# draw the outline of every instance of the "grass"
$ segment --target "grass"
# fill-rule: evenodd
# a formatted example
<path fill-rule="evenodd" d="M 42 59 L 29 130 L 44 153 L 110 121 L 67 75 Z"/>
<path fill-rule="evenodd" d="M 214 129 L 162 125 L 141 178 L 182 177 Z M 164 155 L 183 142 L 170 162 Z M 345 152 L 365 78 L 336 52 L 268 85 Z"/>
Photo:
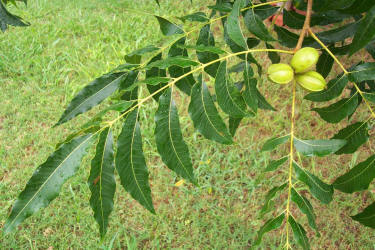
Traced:
<path fill-rule="evenodd" d="M 196 188 L 187 183 L 179 187 L 174 185 L 179 179 L 163 165 L 157 153 L 153 136 L 154 127 L 153 120 L 157 105 L 154 101 L 145 105 L 141 114 L 145 155 L 149 165 L 153 197 L 157 215 L 153 216 L 130 198 L 117 181 L 117 191 L 113 210 L 107 235 L 101 242 L 89 203 L 90 194 L 86 181 L 88 177 L 90 159 L 86 158 L 81 166 L 81 171 L 64 185 L 60 195 L 48 208 L 44 209 L 25 221 L 17 231 L 1 238 L 0 245 L 2 249 L 98 249 L 176 248 L 199 249 L 248 249 L 264 219 L 258 218 L 265 194 L 272 186 L 283 183 L 286 179 L 285 173 L 265 174 L 261 172 L 269 160 L 278 158 L 287 152 L 287 147 L 282 147 L 275 153 L 263 153 L 258 150 L 267 138 L 283 134 L 289 129 L 290 92 L 288 87 L 271 84 L 264 79 L 259 88 L 277 108 L 278 112 L 261 112 L 257 118 L 245 120 L 237 132 L 235 145 L 225 146 L 204 139 L 192 129 L 192 123 L 187 114 L 186 105 L 179 105 L 183 132 L 189 145 L 200 187 Z M 129 0 L 82 0 L 78 1 L 62 0 L 33 0 L 26 9 L 22 8 L 15 11 L 33 23 L 28 29 L 12 28 L 0 37 L 0 143 L 0 229 L 4 223 L 11 206 L 37 166 L 44 162 L 56 145 L 77 126 L 84 123 L 96 109 L 60 127 L 52 128 L 71 99 L 87 83 L 123 62 L 123 56 L 133 50 L 152 44 L 161 45 L 165 39 L 159 34 L 157 22 L 153 17 L 131 13 L 130 9 L 167 16 L 178 16 L 199 10 L 207 1 L 196 1 L 193 7 L 186 8 L 189 1 L 163 1 L 161 10 L 150 0 L 133 1 Z M 336 191 L 335 200 L 326 206 L 310 197 L 318 217 L 317 223 L 322 235 L 319 239 L 308 227 L 304 215 L 297 218 L 306 226 L 313 249 L 373 249 L 375 237 L 373 231 L 351 220 L 348 216 L 356 213 L 374 200 L 373 194 L 369 192 L 345 195 Z M 371 147 L 368 143 L 355 157 L 303 158 L 303 166 L 330 183 L 351 166 L 367 157 Z M 330 137 L 338 128 L 322 122 L 310 109 L 313 104 L 302 100 L 304 92 L 299 89 L 297 99 L 297 136 L 304 138 L 319 137 Z M 282 244 L 281 230 L 265 235 L 261 248 L 272 249 Z M 285 195 L 275 201 L 275 210 L 284 208 Z M 368 113 L 364 107 L 353 119 L 365 119 Z M 258 60 L 265 66 L 269 63 L 264 55 L 257 55 Z M 187 98 L 178 94 L 179 103 L 187 103 Z M 293 210 L 293 214 L 300 215 L 298 211 Z M 337 66 L 333 71 L 340 72 Z M 338 126 L 343 128 L 346 122 Z"/>

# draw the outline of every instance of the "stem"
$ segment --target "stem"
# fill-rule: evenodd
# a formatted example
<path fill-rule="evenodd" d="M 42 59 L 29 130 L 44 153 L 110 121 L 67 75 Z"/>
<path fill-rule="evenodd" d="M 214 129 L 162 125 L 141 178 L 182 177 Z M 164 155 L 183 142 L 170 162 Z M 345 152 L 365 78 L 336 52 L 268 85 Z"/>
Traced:
<path fill-rule="evenodd" d="M 308 30 L 310 35 L 319 43 L 334 60 L 339 66 L 342 70 L 343 70 L 344 74 L 350 74 L 350 71 L 349 73 L 338 59 L 323 42 L 316 36 L 310 28 Z M 365 103 L 368 109 L 371 113 L 372 117 L 375 118 L 375 113 L 373 109 L 371 107 L 367 99 L 365 98 L 363 93 L 355 82 L 353 82 L 353 84 L 357 91 L 361 96 Z"/>
<path fill-rule="evenodd" d="M 294 51 L 298 51 L 302 46 L 304 38 L 307 32 L 310 28 L 311 13 L 312 11 L 313 0 L 308 0 L 307 11 L 305 20 L 300 36 L 297 44 Z"/>
<path fill-rule="evenodd" d="M 292 181 L 293 165 L 293 160 L 294 154 L 293 156 L 294 150 L 293 152 L 294 142 L 294 130 L 295 114 L 295 110 L 296 90 L 296 83 L 297 82 L 293 81 L 292 96 L 293 96 L 292 103 L 291 125 L 290 138 L 290 152 L 289 156 L 290 156 L 289 160 L 288 187 L 288 195 L 286 211 L 286 245 L 287 249 L 290 248 L 289 239 L 289 228 L 288 219 L 290 215 L 291 191 L 293 185 Z"/>

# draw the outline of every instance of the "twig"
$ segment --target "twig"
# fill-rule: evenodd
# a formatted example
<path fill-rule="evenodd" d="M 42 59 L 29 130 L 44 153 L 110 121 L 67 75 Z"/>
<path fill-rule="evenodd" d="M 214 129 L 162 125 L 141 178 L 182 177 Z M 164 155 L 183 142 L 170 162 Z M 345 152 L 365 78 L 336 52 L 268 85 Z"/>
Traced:
<path fill-rule="evenodd" d="M 301 32 L 299 39 L 294 51 L 296 52 L 297 51 L 301 48 L 304 40 L 304 38 L 306 34 L 310 28 L 310 24 L 312 9 L 313 0 L 308 0 L 307 11 L 305 20 L 304 25 Z"/>

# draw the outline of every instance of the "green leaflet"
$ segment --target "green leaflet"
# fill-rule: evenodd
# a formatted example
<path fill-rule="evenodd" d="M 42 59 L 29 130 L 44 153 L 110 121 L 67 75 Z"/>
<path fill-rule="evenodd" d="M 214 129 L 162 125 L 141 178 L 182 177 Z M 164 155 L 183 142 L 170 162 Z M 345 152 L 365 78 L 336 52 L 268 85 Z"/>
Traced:
<path fill-rule="evenodd" d="M 114 174 L 114 161 L 113 138 L 110 128 L 106 128 L 101 132 L 98 143 L 96 147 L 96 152 L 95 156 L 91 162 L 91 169 L 88 181 L 91 193 L 90 204 L 94 212 L 94 216 L 99 226 L 100 234 L 102 238 L 106 234 L 108 223 L 108 218 L 113 209 L 113 199 L 116 188 L 116 184 Z"/>
<path fill-rule="evenodd" d="M 190 96 L 192 86 L 195 84 L 195 80 L 192 74 L 189 74 L 182 79 L 176 82 L 175 85 L 186 94 Z M 175 42 L 171 47 L 168 53 L 169 58 L 170 57 L 181 56 L 187 57 L 188 53 L 186 49 L 183 49 L 179 46 L 183 46 L 185 44 L 186 38 L 184 37 Z M 168 68 L 169 75 L 175 78 L 179 77 L 191 71 L 191 67 L 187 67 L 183 68 L 178 66 L 172 66 Z"/>
<path fill-rule="evenodd" d="M 209 20 L 204 12 L 197 12 L 177 18 L 184 22 L 188 21 L 195 22 L 205 22 L 209 21 Z"/>
<path fill-rule="evenodd" d="M 312 111 L 316 111 L 322 119 L 330 123 L 337 123 L 353 113 L 356 110 L 358 102 L 357 93 L 354 94 L 354 95 L 349 98 L 344 98 L 337 102 L 326 107 L 320 108 L 313 108 Z"/>
<path fill-rule="evenodd" d="M 246 13 L 244 17 L 244 21 L 246 26 L 249 31 L 257 37 L 264 41 L 275 41 L 275 40 L 270 34 L 267 29 L 262 20 L 259 16 L 254 13 L 253 9 L 249 9 Z"/>
<path fill-rule="evenodd" d="M 366 160 L 360 163 L 354 167 L 349 171 L 343 175 L 337 178 L 333 184 L 334 188 L 346 193 L 352 193 L 358 191 L 367 190 L 371 182 L 375 177 L 375 154 Z"/>
<path fill-rule="evenodd" d="M 257 87 L 256 89 L 257 82 L 256 78 L 252 78 L 253 74 L 254 74 L 252 68 L 248 64 L 246 60 L 245 62 L 244 73 L 244 82 L 245 88 L 243 92 L 243 98 L 248 107 L 250 108 L 254 115 L 256 115 L 258 106 L 258 104 Z"/>
<path fill-rule="evenodd" d="M 369 102 L 375 103 L 375 93 L 369 93 L 363 92 L 363 94 L 366 100 L 371 101 Z"/>
<path fill-rule="evenodd" d="M 287 183 L 282 184 L 284 185 L 277 186 L 271 189 L 267 194 L 265 198 L 265 201 L 263 206 L 260 211 L 260 214 L 262 218 L 266 213 L 268 213 L 270 210 L 270 204 L 271 200 L 275 197 L 277 193 L 283 190 L 287 185 Z"/>
<path fill-rule="evenodd" d="M 304 99 L 305 99 L 316 102 L 323 102 L 331 100 L 341 95 L 341 94 L 348 82 L 348 78 L 347 75 L 342 75 L 328 82 L 327 89 L 317 92 L 313 92 L 305 96 Z"/>
<path fill-rule="evenodd" d="M 192 49 L 197 51 L 198 52 L 209 52 L 217 54 L 223 54 L 227 53 L 223 50 L 219 48 L 214 46 L 196 45 L 181 45 L 177 47 L 188 49 Z"/>
<path fill-rule="evenodd" d="M 210 9 L 221 12 L 230 12 L 232 9 L 232 4 L 228 2 L 218 3 L 218 1 L 215 5 L 209 6 L 207 7 Z"/>
<path fill-rule="evenodd" d="M 229 130 L 232 137 L 234 137 L 237 130 L 243 118 L 239 118 L 229 117 Z"/>
<path fill-rule="evenodd" d="M 166 71 L 165 69 L 161 69 L 157 67 L 153 67 L 151 66 L 150 69 L 146 70 L 146 80 L 147 78 L 162 77 L 166 77 Z M 165 85 L 167 83 L 161 83 L 157 85 L 147 85 L 147 89 L 149 90 L 150 94 L 153 94 Z M 154 63 L 160 62 L 160 61 L 162 58 L 162 53 L 159 53 L 159 54 L 152 58 L 149 63 L 148 66 L 149 66 L 153 64 Z M 162 93 L 161 91 L 153 96 L 154 101 L 158 101 L 158 99 Z"/>
<path fill-rule="evenodd" d="M 144 54 L 153 52 L 159 50 L 160 48 L 154 46 L 154 45 L 150 45 L 145 47 L 134 51 L 126 55 L 125 54 L 125 59 L 128 63 L 135 64 L 139 64 L 141 61 L 142 55 Z"/>
<path fill-rule="evenodd" d="M 271 151 L 275 149 L 278 146 L 285 143 L 289 140 L 290 140 L 290 136 L 289 134 L 284 136 L 279 137 L 275 137 L 270 139 L 266 141 L 261 150 L 262 151 Z"/>
<path fill-rule="evenodd" d="M 345 9 L 341 10 L 341 12 L 346 13 L 354 14 L 361 13 L 368 11 L 371 6 L 375 5 L 375 2 L 372 0 L 355 0 L 355 2 L 349 7 Z"/>
<path fill-rule="evenodd" d="M 316 34 L 319 39 L 324 43 L 326 44 L 338 42 L 345 40 L 345 39 L 353 36 L 356 31 L 358 27 L 358 22 L 353 22 L 334 29 L 322 32 Z"/>
<path fill-rule="evenodd" d="M 170 57 L 156 61 L 153 62 L 148 65 L 147 65 L 146 69 L 150 69 L 155 67 L 161 69 L 166 69 L 172 66 L 178 66 L 184 68 L 194 66 L 198 66 L 199 64 L 198 62 L 194 61 L 187 57 L 181 56 L 176 56 L 174 57 Z"/>
<path fill-rule="evenodd" d="M 294 169 L 296 174 L 296 178 L 307 185 L 309 188 L 312 195 L 323 203 L 327 204 L 332 201 L 333 197 L 333 186 L 327 184 L 322 181 L 316 176 L 299 167 L 297 163 L 293 162 Z"/>
<path fill-rule="evenodd" d="M 375 228 L 375 202 L 374 202 L 363 210 L 362 212 L 356 215 L 350 217 L 354 220 L 355 220 L 364 225 L 373 228 Z"/>
<path fill-rule="evenodd" d="M 262 240 L 263 235 L 266 233 L 276 229 L 280 227 L 285 217 L 285 215 L 283 212 L 282 214 L 275 218 L 268 220 L 260 229 L 257 234 L 257 238 L 255 242 L 254 241 L 254 246 L 256 246 L 260 244 Z"/>
<path fill-rule="evenodd" d="M 69 105 L 64 112 L 60 119 L 55 126 L 59 125 L 66 122 L 83 113 L 89 110 L 100 103 L 118 89 L 122 83 L 127 77 L 127 73 L 122 72 L 120 73 L 113 73 L 104 75 L 96 79 L 88 85 L 81 90 L 73 99 Z"/>
<path fill-rule="evenodd" d="M 357 83 L 357 84 L 363 81 L 370 80 L 375 80 L 375 62 L 370 62 L 366 63 L 360 64 L 353 68 L 349 75 L 349 79 L 353 82 Z"/>
<path fill-rule="evenodd" d="M 311 204 L 307 198 L 302 195 L 301 195 L 293 188 L 292 187 L 291 194 L 291 200 L 298 206 L 302 213 L 303 213 L 307 216 L 308 222 L 312 229 L 314 229 L 318 235 L 319 236 L 320 235 L 317 228 L 315 220 L 316 220 L 316 216 L 314 213 L 313 208 Z"/>
<path fill-rule="evenodd" d="M 257 15 L 263 20 L 269 17 L 275 13 L 279 8 L 280 7 L 275 7 L 271 5 L 264 5 L 254 8 L 254 11 L 256 15 Z"/>
<path fill-rule="evenodd" d="M 215 46 L 215 40 L 213 35 L 210 29 L 211 26 L 208 24 L 201 28 L 196 44 L 198 46 Z M 215 60 L 219 59 L 219 55 L 217 53 L 207 52 L 201 52 L 197 51 L 197 57 L 199 61 L 200 62 L 205 64 Z M 209 74 L 209 75 L 215 78 L 219 64 L 219 62 L 207 66 L 204 70 Z"/>
<path fill-rule="evenodd" d="M 127 115 L 123 125 L 122 130 L 118 138 L 117 147 L 117 152 L 115 160 L 116 165 L 116 169 L 120 177 L 122 185 L 126 191 L 130 193 L 131 196 L 152 213 L 156 213 L 152 203 L 151 192 L 148 180 L 148 172 L 142 148 L 142 141 L 140 127 L 138 121 L 138 109 L 135 109 Z"/>
<path fill-rule="evenodd" d="M 302 140 L 295 137 L 294 138 L 294 145 L 297 151 L 301 153 L 306 156 L 317 156 L 322 157 L 336 152 L 344 146 L 347 142 L 348 141 L 340 139 L 322 140 Z"/>
<path fill-rule="evenodd" d="M 194 178 L 192 163 L 188 147 L 184 141 L 180 127 L 178 112 L 174 102 L 171 96 L 171 91 L 169 88 L 159 99 L 159 107 L 156 113 L 155 118 L 156 127 L 155 130 L 156 143 L 158 151 L 161 156 L 164 163 L 173 171 L 184 178 L 190 180 L 192 183 L 197 184 L 195 177 Z"/>
<path fill-rule="evenodd" d="M 373 38 L 375 34 L 375 28 L 374 30 L 375 22 L 375 6 L 372 6 L 366 13 L 366 14 L 362 20 L 360 21 L 352 42 L 351 45 L 349 54 L 350 56 L 367 45 Z"/>
<path fill-rule="evenodd" d="M 294 48 L 297 44 L 299 37 L 300 36 L 296 34 L 291 32 L 284 28 L 278 26 L 274 26 L 274 30 L 275 30 L 278 36 L 278 39 L 281 44 L 289 48 Z M 319 46 L 313 38 L 309 37 L 305 37 L 303 44 L 303 47 L 308 46 L 313 47 L 317 47 Z"/>
<path fill-rule="evenodd" d="M 158 85 L 162 83 L 167 83 L 172 80 L 170 79 L 172 78 L 166 77 L 160 77 L 156 76 L 158 77 L 150 77 L 143 80 L 138 83 L 144 83 L 148 85 Z"/>
<path fill-rule="evenodd" d="M 162 34 L 166 36 L 171 36 L 177 34 L 183 34 L 184 32 L 180 27 L 175 24 L 174 24 L 166 19 L 162 17 L 158 16 L 155 15 L 159 23 Z"/>
<path fill-rule="evenodd" d="M 306 232 L 301 224 L 297 223 L 292 216 L 289 216 L 288 221 L 292 229 L 294 237 L 297 242 L 302 248 L 302 249 L 306 250 L 310 249 L 310 247 L 307 236 L 306 237 Z"/>
<path fill-rule="evenodd" d="M 259 91 L 260 90 L 256 89 L 256 92 L 258 100 L 258 106 L 261 110 L 262 109 L 268 110 L 275 111 L 277 110 L 272 106 L 268 102 L 265 98 Z"/>
<path fill-rule="evenodd" d="M 192 120 L 193 120 L 194 126 L 202 135 L 208 139 L 216 141 L 223 144 L 232 144 L 232 139 L 224 122 L 220 116 L 216 108 L 208 89 L 206 85 L 202 80 L 202 76 L 199 76 L 199 80 L 193 87 L 191 94 L 191 101 L 189 105 L 189 114 Z"/>
<path fill-rule="evenodd" d="M 343 146 L 340 150 L 335 153 L 338 154 L 350 154 L 355 152 L 360 146 L 368 141 L 369 137 L 368 130 L 368 126 L 367 122 L 359 122 L 352 124 L 343 129 L 340 130 L 337 134 L 332 137 L 332 139 L 343 139 L 347 141 L 346 145 Z"/>
<path fill-rule="evenodd" d="M 328 76 L 332 68 L 334 60 L 328 53 L 324 50 L 322 54 L 320 56 L 316 65 L 316 71 L 322 75 L 325 79 Z"/>
<path fill-rule="evenodd" d="M 277 169 L 277 168 L 283 164 L 288 160 L 289 156 L 285 156 L 277 160 L 274 160 L 269 163 L 264 171 L 267 172 L 273 171 Z"/>
<path fill-rule="evenodd" d="M 273 64 L 280 63 L 280 58 L 279 54 L 275 52 L 270 51 L 266 53 L 268 54 L 268 56 L 272 63 Z M 275 48 L 271 45 L 267 43 L 265 43 L 267 49 L 273 49 Z"/>
<path fill-rule="evenodd" d="M 43 164 L 38 167 L 19 196 L 13 207 L 11 212 L 4 226 L 4 232 L 7 233 L 15 229 L 17 225 L 42 208 L 46 207 L 53 199 L 57 197 L 63 184 L 76 173 L 83 157 L 86 153 L 87 148 L 91 145 L 94 134 L 89 134 L 84 136 L 74 139 L 58 148 Z"/>
<path fill-rule="evenodd" d="M 240 14 L 240 10 L 246 5 L 246 0 L 236 0 L 234 3 L 233 8 L 229 15 L 227 23 L 227 31 L 229 36 L 236 44 L 245 49 L 248 49 L 247 44 L 241 29 L 239 19 Z"/>
<path fill-rule="evenodd" d="M 246 112 L 246 105 L 240 92 L 234 85 L 230 83 L 227 74 L 227 62 L 223 61 L 220 65 L 218 69 L 215 81 L 215 86 L 216 98 L 219 105 L 221 109 L 232 117 L 240 118 L 243 117 L 251 115 Z"/>
<path fill-rule="evenodd" d="M 7 28 L 8 25 L 17 26 L 29 26 L 29 24 L 23 21 L 22 18 L 12 14 L 7 10 L 1 0 L 0 3 L 0 22 L 1 30 L 4 32 Z"/>

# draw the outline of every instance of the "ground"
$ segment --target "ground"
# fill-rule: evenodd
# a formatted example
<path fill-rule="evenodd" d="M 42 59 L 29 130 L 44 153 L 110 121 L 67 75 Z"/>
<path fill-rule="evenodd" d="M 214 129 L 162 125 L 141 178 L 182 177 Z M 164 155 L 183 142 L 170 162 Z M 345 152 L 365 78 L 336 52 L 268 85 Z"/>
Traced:
<path fill-rule="evenodd" d="M 280 170 L 277 175 L 261 173 L 268 162 L 286 154 L 288 147 L 282 147 L 275 153 L 260 152 L 261 145 L 270 137 L 287 133 L 289 127 L 290 87 L 272 84 L 263 77 L 259 88 L 278 110 L 277 112 L 261 111 L 258 117 L 244 120 L 237 132 L 235 145 L 225 146 L 206 140 L 193 130 L 185 105 L 179 106 L 183 131 L 190 149 L 200 186 L 196 187 L 186 183 L 178 187 L 174 185 L 179 179 L 163 165 L 157 153 L 153 135 L 154 127 L 153 120 L 157 104 L 151 101 L 145 105 L 141 117 L 144 148 L 150 171 L 150 181 L 157 215 L 150 214 L 126 194 L 118 180 L 114 211 L 111 215 L 107 236 L 103 240 L 99 239 L 98 228 L 89 205 L 90 192 L 87 183 L 90 157 L 85 159 L 78 174 L 64 185 L 60 195 L 48 208 L 42 210 L 19 226 L 18 230 L 1 238 L 0 245 L 1 249 L 124 249 L 175 248 L 198 249 L 248 249 L 256 236 L 256 232 L 265 221 L 258 216 L 266 193 L 272 186 L 286 182 L 285 170 Z M 56 144 L 78 125 L 84 123 L 97 109 L 57 128 L 52 128 L 73 96 L 90 81 L 122 63 L 124 55 L 137 48 L 152 44 L 159 45 L 165 44 L 155 19 L 144 12 L 173 17 L 196 11 L 208 1 L 195 1 L 193 6 L 186 0 L 179 1 L 163 0 L 160 10 L 153 0 L 79 0 L 32 0 L 27 8 L 13 10 L 33 24 L 27 28 L 11 28 L 4 34 L 0 34 L 0 143 L 0 229 L 2 228 L 10 208 L 34 171 L 53 151 Z M 317 223 L 322 235 L 319 239 L 308 227 L 305 217 L 294 211 L 297 217 L 305 226 L 311 239 L 312 249 L 373 249 L 375 238 L 373 231 L 351 220 L 349 216 L 355 214 L 374 200 L 373 194 L 368 192 L 346 195 L 336 191 L 334 201 L 324 206 L 309 196 L 318 216 Z M 308 158 L 301 159 L 304 166 L 312 172 L 330 183 L 351 166 L 368 156 L 372 145 L 368 144 L 352 157 Z M 298 88 L 297 114 L 297 136 L 303 138 L 319 137 L 328 139 L 339 127 L 344 127 L 347 121 L 337 126 L 326 125 L 310 109 L 314 104 L 301 99 L 306 92 Z M 280 230 L 266 235 L 261 246 L 265 249 L 273 249 L 283 243 L 285 236 Z M 365 119 L 369 115 L 364 107 L 353 119 Z M 285 195 L 275 201 L 276 209 L 283 210 Z M 269 64 L 265 55 L 256 55 L 264 67 Z M 179 93 L 176 97 L 179 103 L 186 103 L 188 98 Z M 341 72 L 336 66 L 334 72 Z"/>

